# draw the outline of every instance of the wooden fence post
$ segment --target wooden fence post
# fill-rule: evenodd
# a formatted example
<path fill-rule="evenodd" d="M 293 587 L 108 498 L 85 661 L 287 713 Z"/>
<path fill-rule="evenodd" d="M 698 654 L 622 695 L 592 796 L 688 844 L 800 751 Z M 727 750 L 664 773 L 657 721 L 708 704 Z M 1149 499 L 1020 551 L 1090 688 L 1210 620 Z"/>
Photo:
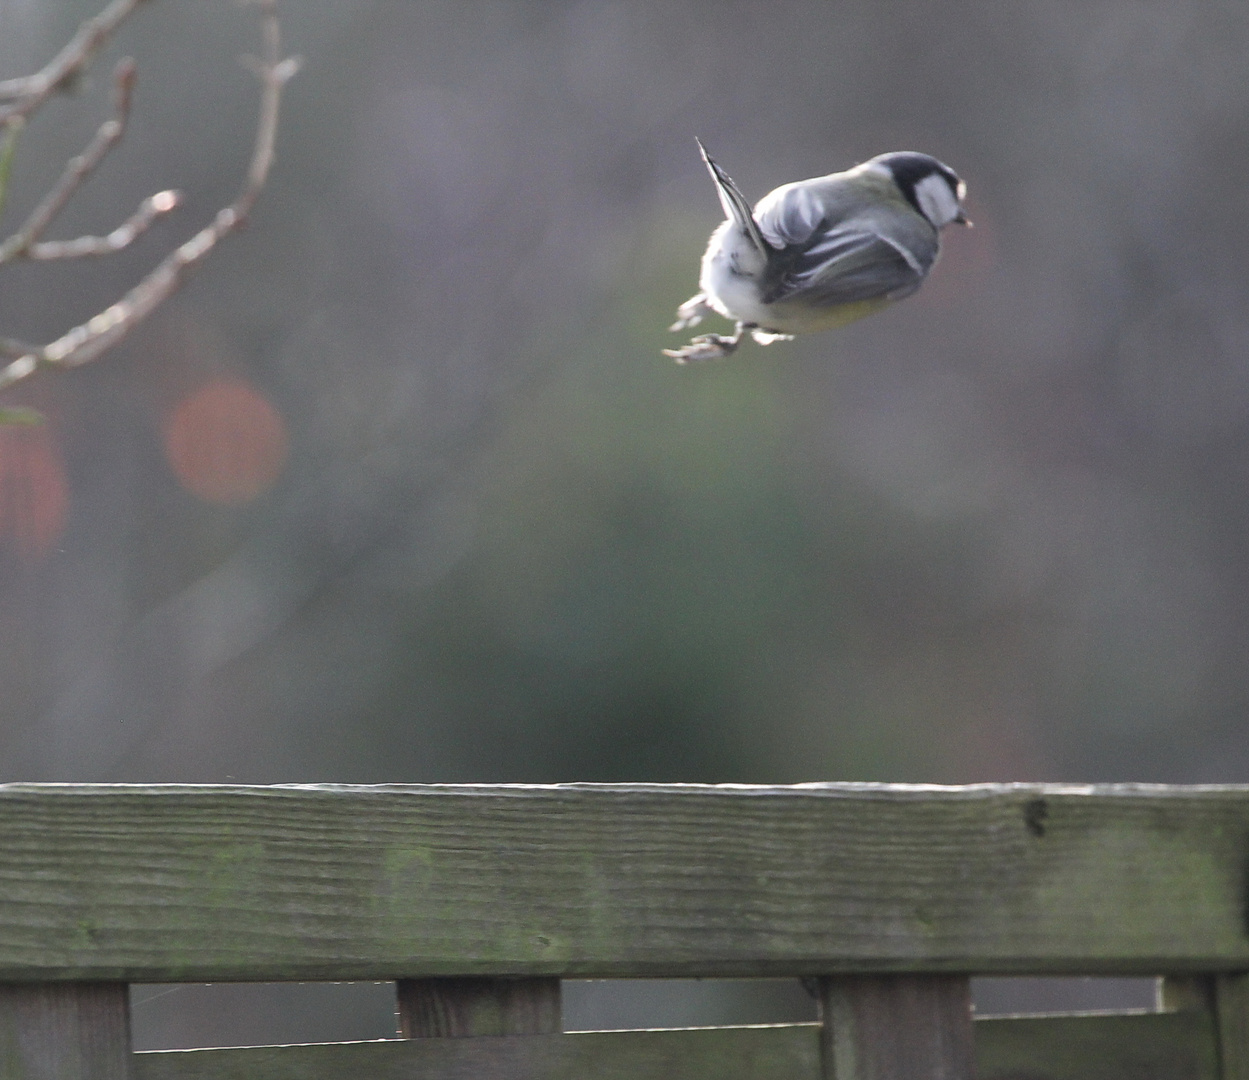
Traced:
<path fill-rule="evenodd" d="M 1249 1080 L 1249 973 L 1221 974 L 1214 979 L 1220 1070 L 1221 1080 Z"/>
<path fill-rule="evenodd" d="M 974 1073 L 974 1041 L 969 977 L 964 976 L 874 975 L 829 977 L 820 979 L 821 1053 L 823 1080 L 972 1080 Z"/>
<path fill-rule="evenodd" d="M 1159 979 L 1157 1001 L 1159 1012 L 1201 1012 L 1211 1016 L 1216 1039 L 1217 1073 L 1219 1080 L 1249 1080 L 1249 973 L 1231 973 L 1215 975 L 1168 976 Z"/>
<path fill-rule="evenodd" d="M 448 977 L 442 978 L 399 980 L 396 985 L 400 1037 L 407 1038 L 544 1034 L 562 1032 L 561 982 L 559 978 L 536 978 L 514 979 Z"/>
<path fill-rule="evenodd" d="M 1160 1012 L 1192 1012 L 1213 1013 L 1216 1007 L 1216 985 L 1214 976 L 1166 976 L 1158 978 L 1156 994 L 1156 1009 Z"/>
<path fill-rule="evenodd" d="M 128 987 L 123 983 L 57 983 L 11 984 L 0 984 L 0 1080 L 133 1080 Z"/>

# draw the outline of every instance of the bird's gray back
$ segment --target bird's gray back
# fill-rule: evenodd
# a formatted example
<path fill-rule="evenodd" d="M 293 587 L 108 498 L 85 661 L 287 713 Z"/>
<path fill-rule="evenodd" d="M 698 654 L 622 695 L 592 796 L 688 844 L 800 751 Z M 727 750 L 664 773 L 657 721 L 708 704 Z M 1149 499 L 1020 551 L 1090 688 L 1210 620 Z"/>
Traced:
<path fill-rule="evenodd" d="M 873 231 L 905 246 L 919 264 L 927 268 L 935 259 L 938 247 L 937 231 L 909 204 L 886 178 L 856 169 L 811 180 L 783 185 L 762 198 L 755 206 L 754 216 L 767 240 L 777 249 L 808 244 L 818 230 L 838 227 L 851 231 Z"/>
<path fill-rule="evenodd" d="M 754 215 L 766 240 L 781 254 L 772 261 L 771 281 L 764 285 L 768 303 L 782 302 L 800 292 L 816 290 L 824 303 L 848 303 L 880 296 L 899 298 L 916 290 L 937 258 L 939 247 L 937 230 L 913 208 L 887 179 L 858 169 L 821 178 L 785 185 L 768 194 L 756 205 Z"/>

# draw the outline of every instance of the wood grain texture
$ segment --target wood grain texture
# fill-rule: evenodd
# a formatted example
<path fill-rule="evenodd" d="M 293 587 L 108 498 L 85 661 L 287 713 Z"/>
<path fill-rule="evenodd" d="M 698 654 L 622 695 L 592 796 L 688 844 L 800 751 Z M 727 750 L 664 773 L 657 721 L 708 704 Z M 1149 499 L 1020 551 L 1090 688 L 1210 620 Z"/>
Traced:
<path fill-rule="evenodd" d="M 470 978 L 437 978 L 420 980 L 398 980 L 396 990 L 399 1034 L 403 1038 L 499 1036 L 548 1034 L 562 1031 L 562 990 L 559 978 L 511 979 Z"/>
<path fill-rule="evenodd" d="M 1249 845 L 1249 788 L 814 785 L 785 788 L 662 786 L 270 788 L 0 785 L 0 978 L 11 981 L 83 978 L 157 982 L 290 979 L 363 980 L 440 976 L 703 977 L 822 975 L 841 972 L 1138 973 L 1249 970 L 1244 866 Z"/>
<path fill-rule="evenodd" d="M 930 975 L 866 975 L 820 979 L 820 1005 L 822 1024 L 821 1054 L 823 1080 L 972 1080 L 975 1056 L 970 981 L 966 976 Z"/>
<path fill-rule="evenodd" d="M 818 1080 L 818 1027 L 811 1024 L 774 1027 L 581 1033 L 566 1035 L 431 1039 L 310 1046 L 136 1053 L 136 1080 L 524 1080 L 701 1080 Z"/>
<path fill-rule="evenodd" d="M 136 1053 L 135 1080 L 484 1080 L 697 1080 L 820 1080 L 819 1024 L 798 1024 L 767 1027 L 580 1033 L 565 1035 L 464 1039 L 439 1039 L 217 1050 Z M 1218 1080 L 1214 1027 L 1210 1017 L 1192 1013 L 976 1019 L 975 1027 L 978 1080 Z"/>
<path fill-rule="evenodd" d="M 0 984 L 0 1080 L 131 1080 L 133 1059 L 130 1040 L 128 987 L 121 983 L 83 984 Z"/>

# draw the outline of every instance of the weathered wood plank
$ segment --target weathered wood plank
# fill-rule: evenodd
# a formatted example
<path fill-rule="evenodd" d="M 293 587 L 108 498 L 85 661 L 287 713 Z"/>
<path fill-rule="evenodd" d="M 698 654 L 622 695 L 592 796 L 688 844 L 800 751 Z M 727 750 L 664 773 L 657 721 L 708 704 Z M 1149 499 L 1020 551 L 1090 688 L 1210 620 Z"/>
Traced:
<path fill-rule="evenodd" d="M 977 1019 L 975 1025 L 978 1080 L 1219 1080 L 1214 1023 L 1208 1013 L 1184 1012 Z"/>
<path fill-rule="evenodd" d="M 131 1052 L 128 987 L 121 983 L 84 984 L 0 984 L 0 1080 L 131 1080 L 134 1056 Z"/>
<path fill-rule="evenodd" d="M 275 788 L 0 785 L 0 980 L 105 979 L 158 982 L 297 979 L 358 980 L 440 976 L 565 976 L 572 977 L 825 975 L 838 972 L 1139 973 L 1249 969 L 1244 864 L 1249 848 L 1249 788 L 814 785 L 785 788 L 654 786 Z"/>
<path fill-rule="evenodd" d="M 818 1080 L 818 1025 L 811 1024 L 774 1027 L 583 1033 L 572 1034 L 412 1040 L 308 1046 L 136 1053 L 136 1080 L 462 1080 L 659 1080 L 713 1077 L 717 1080 Z"/>
<path fill-rule="evenodd" d="M 1249 1080 L 1249 973 L 1217 976 L 1214 982 L 1214 996 L 1221 1080 Z"/>
<path fill-rule="evenodd" d="M 972 1080 L 975 1057 L 970 982 L 967 976 L 931 975 L 866 975 L 820 979 L 820 1001 L 822 1025 L 821 1054 L 824 1080 Z"/>
<path fill-rule="evenodd" d="M 765 1027 L 582 1033 L 564 1035 L 398 1041 L 216 1050 L 136 1053 L 136 1080 L 375 1080 L 482 1080 L 661 1080 L 708 1077 L 718 1080 L 820 1080 L 819 1024 L 802 1024 Z M 978 1080 L 1218 1080 L 1214 1025 L 1208 1015 L 1192 1013 L 977 1019 L 974 1023 Z"/>
<path fill-rule="evenodd" d="M 399 1034 L 403 1038 L 498 1036 L 548 1034 L 562 1031 L 562 981 L 557 978 L 509 979 L 473 978 L 398 979 L 396 989 Z"/>

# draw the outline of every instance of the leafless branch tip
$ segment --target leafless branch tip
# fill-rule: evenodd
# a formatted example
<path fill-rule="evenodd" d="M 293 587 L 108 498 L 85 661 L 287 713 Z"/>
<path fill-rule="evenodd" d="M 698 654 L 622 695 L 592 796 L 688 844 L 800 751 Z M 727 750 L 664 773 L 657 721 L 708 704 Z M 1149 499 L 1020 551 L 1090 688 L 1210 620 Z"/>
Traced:
<path fill-rule="evenodd" d="M 11 359 L 0 371 L 0 391 L 48 366 L 72 367 L 87 363 L 121 340 L 171 296 L 224 237 L 243 227 L 272 169 L 283 87 L 299 68 L 298 57 L 283 57 L 276 0 L 249 0 L 260 11 L 262 55 L 244 58 L 244 64 L 260 78 L 261 95 L 252 153 L 243 184 L 234 201 L 217 213 L 212 221 L 162 259 L 137 285 L 109 307 L 45 345 L 35 346 L 0 337 L 0 355 Z M 136 72 L 134 61 L 122 60 L 114 71 L 114 116 L 103 123 L 83 152 L 69 162 L 53 186 L 12 236 L 0 243 L 0 265 L 18 258 L 45 260 L 82 258 L 112 254 L 128 246 L 160 217 L 175 209 L 182 200 L 177 191 L 161 191 L 145 199 L 127 221 L 103 237 L 86 236 L 64 241 L 41 241 L 43 233 L 122 137 L 128 121 Z M 0 83 L 0 123 L 14 138 L 18 127 L 52 94 L 77 78 L 116 29 L 144 0 L 113 0 L 100 14 L 84 23 L 75 36 L 45 68 L 30 77 Z"/>

